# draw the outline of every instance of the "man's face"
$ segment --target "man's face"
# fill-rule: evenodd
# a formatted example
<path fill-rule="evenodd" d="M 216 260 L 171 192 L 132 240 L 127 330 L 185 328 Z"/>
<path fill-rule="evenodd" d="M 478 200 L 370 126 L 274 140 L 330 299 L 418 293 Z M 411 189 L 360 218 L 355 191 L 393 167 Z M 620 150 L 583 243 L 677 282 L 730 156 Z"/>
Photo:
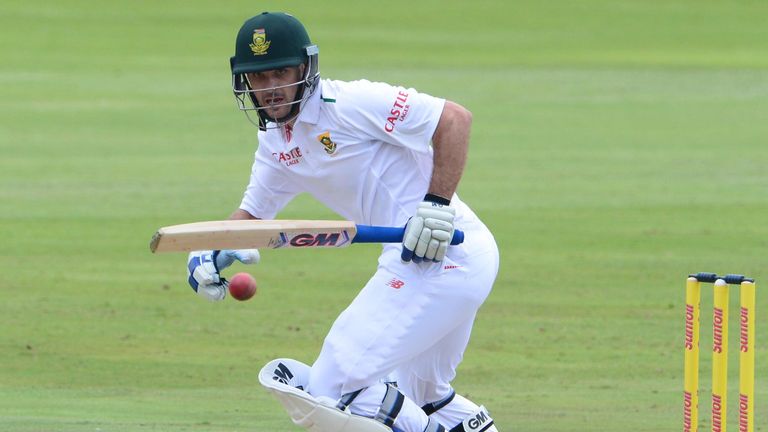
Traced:
<path fill-rule="evenodd" d="M 255 95 L 260 106 L 264 108 L 268 116 L 272 118 L 277 119 L 287 116 L 293 107 L 289 104 L 294 101 L 300 85 L 290 85 L 299 82 L 303 76 L 304 64 L 297 67 L 289 67 L 253 73 L 247 73 L 246 76 L 251 89 L 255 90 Z"/>

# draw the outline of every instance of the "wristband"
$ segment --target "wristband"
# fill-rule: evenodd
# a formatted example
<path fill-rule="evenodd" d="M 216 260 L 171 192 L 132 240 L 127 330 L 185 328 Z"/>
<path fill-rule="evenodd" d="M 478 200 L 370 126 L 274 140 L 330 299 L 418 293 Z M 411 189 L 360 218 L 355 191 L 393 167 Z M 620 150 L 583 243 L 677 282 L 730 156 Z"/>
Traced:
<path fill-rule="evenodd" d="M 450 206 L 450 200 L 437 195 L 431 194 L 432 193 L 427 193 L 424 198 L 424 201 L 427 201 L 446 206 Z"/>

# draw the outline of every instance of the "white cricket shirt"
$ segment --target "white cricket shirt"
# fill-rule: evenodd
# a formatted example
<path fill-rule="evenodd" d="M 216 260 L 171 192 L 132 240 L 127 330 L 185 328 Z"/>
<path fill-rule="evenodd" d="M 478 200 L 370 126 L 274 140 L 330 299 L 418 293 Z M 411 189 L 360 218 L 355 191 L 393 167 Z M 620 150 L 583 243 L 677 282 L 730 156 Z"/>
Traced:
<path fill-rule="evenodd" d="M 428 189 L 433 165 L 433 155 L 430 143 L 446 101 L 411 89 L 366 81 L 344 82 L 324 79 L 305 105 L 291 130 L 269 129 L 258 133 L 259 146 L 256 152 L 250 180 L 239 208 L 258 218 L 271 219 L 298 193 L 307 192 L 344 218 L 359 224 L 402 226 L 415 211 Z M 462 218 L 462 214 L 474 216 L 454 195 L 451 205 L 457 209 L 457 224 Z"/>

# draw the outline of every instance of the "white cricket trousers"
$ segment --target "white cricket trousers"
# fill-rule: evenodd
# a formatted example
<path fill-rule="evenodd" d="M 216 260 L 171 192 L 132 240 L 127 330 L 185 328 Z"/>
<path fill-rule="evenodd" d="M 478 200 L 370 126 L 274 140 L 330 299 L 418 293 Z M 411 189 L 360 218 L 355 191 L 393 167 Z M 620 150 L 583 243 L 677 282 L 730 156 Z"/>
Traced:
<path fill-rule="evenodd" d="M 443 263 L 403 263 L 400 258 L 401 245 L 397 244 L 385 246 L 376 272 L 345 311 L 337 318 L 325 340 L 320 355 L 312 367 L 308 391 L 313 395 L 337 399 L 345 394 L 372 386 L 394 372 L 401 392 L 420 406 L 441 400 L 452 392 L 451 384 L 466 348 L 477 311 L 489 294 L 497 274 L 499 262 L 498 248 L 490 231 L 480 221 L 471 221 L 461 227 L 465 232 L 464 244 L 449 247 Z"/>

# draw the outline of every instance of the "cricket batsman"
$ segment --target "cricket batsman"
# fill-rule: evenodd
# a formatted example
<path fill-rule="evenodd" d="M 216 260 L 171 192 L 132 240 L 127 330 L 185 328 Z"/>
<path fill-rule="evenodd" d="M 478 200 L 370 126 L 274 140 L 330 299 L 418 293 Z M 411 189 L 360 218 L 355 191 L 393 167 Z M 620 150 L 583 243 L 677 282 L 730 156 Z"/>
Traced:
<path fill-rule="evenodd" d="M 348 82 L 320 78 L 318 62 L 319 52 L 299 20 L 288 14 L 265 12 L 247 20 L 239 30 L 231 63 L 233 89 L 239 107 L 258 128 L 258 147 L 247 187 L 238 209 L 231 214 L 230 219 L 273 219 L 296 194 L 307 192 L 344 218 L 362 224 L 406 227 L 403 243 L 383 246 L 376 271 L 333 324 L 312 367 L 296 361 L 282 362 L 275 370 L 274 381 L 289 382 L 326 408 L 294 421 L 315 431 L 340 432 L 326 429 L 327 419 L 344 415 L 364 417 L 364 427 L 342 426 L 341 432 L 390 430 L 404 432 L 470 431 L 497 431 L 487 410 L 455 392 L 451 384 L 468 343 L 476 313 L 489 294 L 498 271 L 499 256 L 493 235 L 475 214 L 455 193 L 466 162 L 472 117 L 470 112 L 458 104 L 407 88 L 363 80 Z M 257 250 L 193 251 L 188 260 L 189 283 L 198 294 L 210 300 L 223 300 L 228 286 L 220 271 L 237 259 L 248 264 L 260 261 Z M 466 232 L 463 245 L 449 246 L 455 228 Z"/>

